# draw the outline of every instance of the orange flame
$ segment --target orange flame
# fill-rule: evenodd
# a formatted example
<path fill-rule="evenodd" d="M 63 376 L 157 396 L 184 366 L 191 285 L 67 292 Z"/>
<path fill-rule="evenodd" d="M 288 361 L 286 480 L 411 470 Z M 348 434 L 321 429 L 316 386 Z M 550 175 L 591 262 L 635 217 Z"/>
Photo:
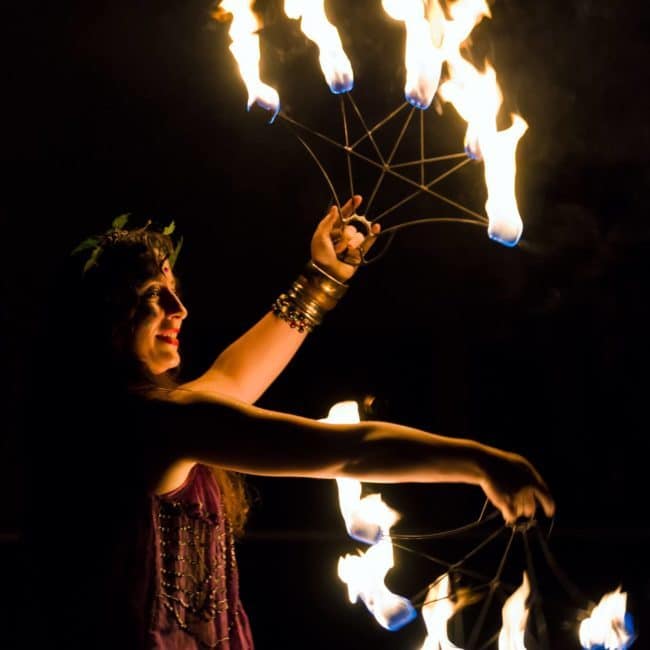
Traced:
<path fill-rule="evenodd" d="M 504 131 L 485 133 L 480 136 L 479 140 L 484 162 L 484 172 L 488 196 L 485 206 L 489 221 L 488 234 L 491 238 L 509 246 L 515 245 L 521 237 L 523 225 L 518 208 L 515 191 L 516 165 L 516 150 L 518 142 L 528 128 L 527 122 L 518 115 L 512 114 L 512 126 Z"/>
<path fill-rule="evenodd" d="M 427 636 L 420 650 L 460 650 L 449 640 L 447 632 L 448 621 L 459 608 L 459 604 L 452 601 L 450 597 L 451 592 L 449 575 L 445 573 L 432 584 L 428 591 L 425 603 L 422 608 L 422 614 L 427 632 Z"/>
<path fill-rule="evenodd" d="M 600 601 L 592 610 L 589 617 L 582 621 L 579 628 L 579 635 L 580 643 L 583 648 L 601 647 L 610 650 L 623 650 L 628 647 L 632 640 L 632 636 L 629 632 L 626 623 L 626 606 L 627 596 L 625 592 L 621 592 L 620 585 L 615 591 L 605 594 Z"/>
<path fill-rule="evenodd" d="M 371 544 L 389 536 L 390 529 L 399 518 L 399 514 L 385 503 L 380 494 L 374 493 L 361 498 L 362 487 L 360 482 L 353 479 L 336 479 L 338 485 L 340 510 L 349 535 L 355 539 Z"/>
<path fill-rule="evenodd" d="M 481 72 L 462 56 L 461 49 L 474 27 L 485 17 L 490 17 L 490 10 L 485 0 L 459 0 L 449 8 L 452 20 L 445 21 L 443 49 L 450 77 L 440 86 L 439 93 L 442 100 L 451 103 L 459 114 L 467 123 L 465 146 L 468 155 L 478 160 L 483 160 L 485 167 L 485 179 L 488 195 L 485 207 L 489 221 L 488 234 L 491 238 L 508 246 L 515 246 L 522 234 L 523 226 L 515 195 L 516 159 L 516 146 L 527 129 L 527 123 L 517 115 L 512 116 L 513 124 L 508 130 L 497 132 L 497 117 L 502 105 L 503 97 L 494 69 L 486 61 L 485 70 Z"/>
<path fill-rule="evenodd" d="M 229 32 L 232 41 L 229 48 L 238 64 L 240 72 L 248 93 L 247 107 L 250 111 L 251 106 L 255 104 L 274 113 L 269 122 L 273 122 L 279 111 L 280 103 L 277 91 L 260 80 L 259 72 L 260 56 L 259 37 L 257 33 L 261 26 L 257 16 L 252 9 L 255 0 L 223 0 L 221 7 L 223 11 L 228 12 L 233 16 Z"/>
<path fill-rule="evenodd" d="M 443 59 L 440 48 L 436 47 L 432 40 L 432 33 L 434 29 L 425 15 L 425 7 L 422 0 L 382 0 L 382 5 L 387 14 L 393 19 L 403 21 L 406 29 L 405 59 L 406 77 L 404 92 L 406 99 L 417 108 L 424 109 L 429 108 L 438 87 Z M 440 14 L 433 11 L 431 20 L 438 18 Z"/>
<path fill-rule="evenodd" d="M 451 61 L 460 56 L 460 49 L 462 45 L 469 37 L 475 26 L 485 17 L 491 18 L 491 13 L 486 0 L 459 0 L 449 6 L 450 21 L 444 20 L 444 26 L 443 47 L 445 59 Z"/>
<path fill-rule="evenodd" d="M 337 480 L 340 507 L 348 532 L 352 537 L 373 545 L 364 553 L 339 557 L 338 576 L 347 585 L 350 602 L 354 603 L 361 599 L 380 625 L 390 630 L 398 629 L 413 619 L 417 614 L 408 600 L 391 592 L 385 585 L 385 576 L 394 565 L 393 548 L 389 530 L 398 518 L 398 513 L 385 504 L 379 494 L 372 494 L 361 499 L 362 484 L 354 479 L 341 478 Z M 339 402 L 330 408 L 328 417 L 320 420 L 335 424 L 358 423 L 360 419 L 358 404 L 354 401 Z"/>
<path fill-rule="evenodd" d="M 524 643 L 524 638 L 529 612 L 526 603 L 528 597 L 530 593 L 530 587 L 528 577 L 524 571 L 522 583 L 518 589 L 507 599 L 502 609 L 502 627 L 499 634 L 498 641 L 498 650 L 526 650 Z"/>
<path fill-rule="evenodd" d="M 284 0 L 284 11 L 288 17 L 296 20 L 301 19 L 301 29 L 306 36 L 319 47 L 319 62 L 325 78 L 333 93 L 341 93 L 350 91 L 353 86 L 353 73 L 350 61 L 345 53 L 337 29 L 328 21 L 324 7 L 324 0 Z"/>
<path fill-rule="evenodd" d="M 459 58 L 450 68 L 452 76 L 440 86 L 439 93 L 442 100 L 451 103 L 459 114 L 467 123 L 467 130 L 465 138 L 465 146 L 471 156 L 477 159 L 483 158 L 480 146 L 480 137 L 495 132 L 497 128 L 496 119 L 502 104 L 503 97 L 496 79 L 496 74 L 493 68 L 488 63 L 484 72 L 481 72 L 463 58 Z"/>
<path fill-rule="evenodd" d="M 380 493 L 370 494 L 361 499 L 362 485 L 358 480 L 347 478 L 336 478 L 339 495 L 339 506 L 349 535 L 357 540 L 372 544 L 389 535 L 390 529 L 399 518 L 399 513 L 389 507 L 382 499 Z M 337 424 L 360 422 L 359 408 L 356 401 L 343 401 L 332 406 L 327 417 L 319 421 Z"/>
<path fill-rule="evenodd" d="M 393 18 L 404 22 L 406 30 L 405 64 L 406 70 L 405 96 L 410 103 L 422 109 L 428 108 L 437 90 L 443 101 L 451 103 L 466 122 L 465 149 L 471 157 L 484 162 L 487 197 L 485 208 L 489 220 L 488 235 L 506 246 L 515 246 L 521 237 L 523 226 L 517 203 L 515 188 L 517 144 L 528 128 L 526 122 L 517 115 L 512 115 L 512 126 L 502 132 L 497 130 L 497 119 L 503 100 L 494 69 L 487 62 L 482 73 L 463 56 L 462 49 L 475 26 L 485 17 L 492 17 L 486 0 L 458 0 L 448 6 L 450 21 L 444 17 L 438 0 L 382 0 L 383 9 Z M 221 20 L 227 12 L 232 15 L 230 48 L 237 62 L 248 92 L 248 108 L 255 104 L 273 112 L 271 123 L 279 111 L 279 99 L 277 91 L 260 80 L 259 73 L 260 52 L 258 34 L 259 22 L 252 8 L 255 0 L 224 0 L 218 13 Z M 327 19 L 323 0 L 285 0 L 284 9 L 287 16 L 301 21 L 301 30 L 319 47 L 319 58 L 323 74 L 334 93 L 348 92 L 353 87 L 353 72 L 336 29 Z M 447 62 L 449 78 L 439 86 L 442 62 Z"/>
<path fill-rule="evenodd" d="M 386 538 L 369 547 L 365 554 L 353 555 L 347 555 L 339 558 L 338 569 L 338 576 L 347 585 L 350 603 L 355 603 L 358 599 L 362 600 L 370 612 L 381 626 L 390 630 L 398 629 L 413 619 L 416 615 L 414 608 L 408 600 L 391 592 L 385 585 L 385 577 L 388 571 L 394 566 L 393 549 L 390 538 Z"/>

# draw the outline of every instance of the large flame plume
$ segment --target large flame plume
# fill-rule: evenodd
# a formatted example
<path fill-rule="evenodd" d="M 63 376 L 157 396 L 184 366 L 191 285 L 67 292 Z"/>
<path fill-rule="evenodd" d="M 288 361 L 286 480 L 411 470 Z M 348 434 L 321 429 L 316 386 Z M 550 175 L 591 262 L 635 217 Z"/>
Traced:
<path fill-rule="evenodd" d="M 374 544 L 389 535 L 390 529 L 399 519 L 399 514 L 388 506 L 382 499 L 380 494 L 374 493 L 361 498 L 362 486 L 360 481 L 347 478 L 336 479 L 338 489 L 340 510 L 345 523 L 348 534 L 355 539 L 370 544 Z M 336 424 L 353 423 L 360 422 L 359 408 L 356 401 L 345 401 L 336 404 L 330 409 L 328 416 L 320 421 Z"/>
<path fill-rule="evenodd" d="M 325 13 L 324 0 L 284 0 L 284 11 L 289 18 L 300 19 L 301 29 L 306 36 L 317 45 L 319 52 L 319 62 L 325 79 L 333 93 L 338 94 L 349 91 L 353 88 L 354 80 L 352 66 L 344 51 L 338 31 L 329 21 Z"/>
<path fill-rule="evenodd" d="M 480 71 L 463 55 L 464 49 L 476 25 L 491 15 L 487 0 L 459 0 L 447 3 L 449 19 L 445 17 L 437 0 L 382 0 L 382 6 L 389 16 L 404 23 L 406 32 L 405 60 L 406 78 L 404 90 L 406 99 L 420 109 L 428 109 L 437 91 L 441 100 L 452 104 L 466 123 L 465 146 L 468 156 L 483 161 L 487 196 L 485 207 L 489 223 L 488 236 L 506 246 L 515 246 L 521 237 L 523 226 L 517 203 L 515 189 L 517 145 L 527 129 L 527 124 L 519 115 L 511 114 L 511 127 L 498 131 L 497 118 L 504 100 L 493 69 L 487 60 Z M 252 9 L 254 0 L 223 0 L 221 7 L 233 15 L 230 31 L 232 42 L 230 48 L 237 61 L 248 92 L 248 108 L 255 104 L 273 112 L 272 122 L 279 110 L 278 92 L 260 80 L 259 71 L 260 53 L 258 31 L 261 25 Z M 327 18 L 323 0 L 285 0 L 284 9 L 287 16 L 300 21 L 301 30 L 318 46 L 321 69 L 332 92 L 340 93 L 352 90 L 354 77 L 350 62 L 343 49 L 339 33 Z M 446 62 L 447 78 L 440 84 L 442 64 Z"/>
<path fill-rule="evenodd" d="M 354 538 L 372 545 L 366 552 L 339 558 L 338 567 L 338 576 L 347 586 L 351 604 L 361 600 L 380 625 L 388 630 L 398 630 L 416 617 L 416 611 L 407 599 L 391 592 L 385 585 L 385 577 L 394 564 L 393 548 L 389 530 L 399 517 L 398 513 L 385 504 L 378 493 L 361 498 L 362 486 L 356 479 L 337 479 L 340 509 L 349 534 Z M 360 419 L 358 404 L 354 401 L 346 401 L 334 405 L 321 421 L 335 424 L 358 423 Z"/>
<path fill-rule="evenodd" d="M 453 616 L 460 606 L 450 598 L 451 592 L 449 574 L 445 573 L 434 582 L 429 589 L 422 610 L 422 614 L 427 632 L 427 636 L 420 650 L 461 650 L 449 640 L 447 631 L 449 619 Z"/>
<path fill-rule="evenodd" d="M 390 538 L 386 538 L 369 547 L 367 551 L 358 555 L 349 555 L 339 558 L 338 569 L 338 576 L 347 585 L 350 603 L 354 603 L 360 599 L 382 627 L 392 631 L 399 629 L 415 618 L 416 611 L 407 599 L 391 592 L 385 585 L 385 576 L 394 565 L 393 548 Z"/>
<path fill-rule="evenodd" d="M 516 165 L 516 149 L 519 141 L 528 128 L 526 122 L 516 114 L 511 115 L 512 125 L 504 131 L 497 131 L 497 117 L 502 105 L 503 96 L 496 79 L 496 74 L 490 63 L 486 62 L 484 71 L 480 71 L 462 55 L 463 44 L 483 17 L 490 17 L 490 10 L 485 0 L 459 0 L 450 7 L 451 20 L 445 21 L 443 46 L 449 77 L 439 88 L 439 95 L 443 101 L 451 103 L 467 124 L 465 147 L 468 155 L 484 162 L 484 172 L 488 196 L 485 207 L 489 222 L 488 231 L 489 237 L 507 246 L 515 246 L 521 237 L 523 226 L 517 203 L 515 191 Z"/>
<path fill-rule="evenodd" d="M 405 97 L 413 106 L 424 110 L 430 106 L 439 84 L 443 59 L 441 49 L 435 45 L 432 39 L 432 28 L 426 15 L 424 3 L 420 0 L 382 0 L 382 5 L 387 14 L 392 18 L 404 22 L 406 31 L 405 57 L 406 79 L 404 91 Z M 433 14 L 438 17 L 439 13 Z"/>
<path fill-rule="evenodd" d="M 260 21 L 252 8 L 255 0 L 223 0 L 220 8 L 232 15 L 229 33 L 232 41 L 229 48 L 238 64 L 240 72 L 248 93 L 247 108 L 250 109 L 255 104 L 273 113 L 269 122 L 273 122 L 279 111 L 280 105 L 279 95 L 275 89 L 260 80 L 260 51 L 258 31 L 261 27 Z"/>
<path fill-rule="evenodd" d="M 615 591 L 605 594 L 600 601 L 592 610 L 589 617 L 582 621 L 579 628 L 579 637 L 582 648 L 593 650 L 624 650 L 630 647 L 634 639 L 631 618 L 626 612 L 627 594 L 621 591 L 620 585 Z"/>
<path fill-rule="evenodd" d="M 519 588 L 507 599 L 502 608 L 502 627 L 499 634 L 498 641 L 498 650 L 526 650 L 525 643 L 525 633 L 529 612 L 527 605 L 527 600 L 530 593 L 530 584 L 526 572 L 524 572 L 522 582 Z"/>

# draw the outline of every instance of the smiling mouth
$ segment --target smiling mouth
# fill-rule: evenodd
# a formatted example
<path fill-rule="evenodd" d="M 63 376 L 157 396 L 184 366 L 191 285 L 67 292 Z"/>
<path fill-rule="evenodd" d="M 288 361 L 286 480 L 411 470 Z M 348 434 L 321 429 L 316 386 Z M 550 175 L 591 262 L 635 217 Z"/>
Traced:
<path fill-rule="evenodd" d="M 165 334 L 160 334 L 156 335 L 156 338 L 168 344 L 178 347 L 179 343 L 177 336 L 177 331 L 172 331 Z"/>
<path fill-rule="evenodd" d="M 178 339 L 172 337 L 160 335 L 158 335 L 157 338 L 162 341 L 166 343 L 178 347 L 179 343 Z"/>

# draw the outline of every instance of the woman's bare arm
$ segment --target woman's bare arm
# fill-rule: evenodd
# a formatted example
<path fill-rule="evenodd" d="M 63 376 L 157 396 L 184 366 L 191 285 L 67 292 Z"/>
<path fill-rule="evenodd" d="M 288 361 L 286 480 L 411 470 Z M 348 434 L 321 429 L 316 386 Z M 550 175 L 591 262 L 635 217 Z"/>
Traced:
<path fill-rule="evenodd" d="M 289 327 L 286 322 L 279 319 L 269 312 L 244 334 L 221 353 L 209 369 L 197 379 L 184 384 L 185 388 L 222 394 L 235 399 L 251 404 L 256 402 L 288 364 L 303 343 L 307 335 Z"/>
<path fill-rule="evenodd" d="M 289 327 L 287 323 L 277 318 L 270 311 L 238 339 L 224 350 L 204 374 L 184 386 L 190 389 L 219 393 L 250 404 L 255 403 L 285 368 L 308 336 Z M 316 263 L 341 282 L 346 282 L 354 274 L 356 267 L 340 261 L 337 256 L 347 248 L 355 248 L 362 244 L 367 252 L 373 238 L 364 240 L 353 228 L 341 230 L 338 209 L 334 206 L 320 222 L 313 236 L 311 244 L 311 256 Z M 341 216 L 346 218 L 352 215 L 361 203 L 361 196 L 355 196 L 342 206 Z M 337 244 L 333 244 L 333 233 L 337 233 Z"/>
<path fill-rule="evenodd" d="M 549 515 L 554 510 L 553 500 L 541 476 L 523 457 L 466 439 L 451 438 L 388 422 L 368 421 L 351 425 L 334 425 L 298 416 L 262 409 L 208 392 L 178 390 L 167 394 L 164 400 L 151 403 L 163 410 L 160 420 L 165 423 L 164 445 L 169 466 L 181 460 L 206 463 L 246 473 L 270 476 L 325 478 L 348 477 L 370 482 L 457 482 L 480 486 L 495 506 L 501 510 L 505 519 L 511 521 L 520 516 L 532 516 L 538 502 Z"/>

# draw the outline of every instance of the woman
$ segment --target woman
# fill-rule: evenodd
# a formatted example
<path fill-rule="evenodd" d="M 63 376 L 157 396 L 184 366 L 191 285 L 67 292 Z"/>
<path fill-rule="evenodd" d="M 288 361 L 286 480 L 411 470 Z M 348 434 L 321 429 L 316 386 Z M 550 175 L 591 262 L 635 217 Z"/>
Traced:
<path fill-rule="evenodd" d="M 365 238 L 341 220 L 354 214 L 362 199 L 356 195 L 339 210 L 333 207 L 318 225 L 311 243 L 311 261 L 289 290 L 277 299 L 270 312 L 218 357 L 205 373 L 193 381 L 178 384 L 173 375 L 180 363 L 179 343 L 186 313 L 172 268 L 175 254 L 170 238 L 145 227 L 134 231 L 118 226 L 97 240 L 80 282 L 72 293 L 64 283 L 57 294 L 42 356 L 47 410 L 55 427 L 32 427 L 29 445 L 31 508 L 25 523 L 30 543 L 28 590 L 32 604 L 29 612 L 39 618 L 38 647 L 197 649 L 202 647 L 243 650 L 253 647 L 248 621 L 239 599 L 233 536 L 241 531 L 247 508 L 238 472 L 271 476 L 328 478 L 349 477 L 371 482 L 459 482 L 479 485 L 507 522 L 534 515 L 538 502 L 550 516 L 555 505 L 541 477 L 525 458 L 469 440 L 449 438 L 386 422 L 335 425 L 259 408 L 253 405 L 292 358 L 309 333 L 344 294 L 363 248 L 368 249 L 378 229 Z M 75 380 L 72 385 L 59 379 L 61 363 Z"/>

